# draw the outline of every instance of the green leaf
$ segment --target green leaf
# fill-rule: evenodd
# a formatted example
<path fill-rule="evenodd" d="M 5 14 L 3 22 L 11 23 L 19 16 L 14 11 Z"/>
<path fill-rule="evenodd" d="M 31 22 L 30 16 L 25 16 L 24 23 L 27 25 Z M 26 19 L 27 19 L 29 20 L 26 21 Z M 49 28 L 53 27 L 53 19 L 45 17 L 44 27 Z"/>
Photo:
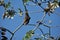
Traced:
<path fill-rule="evenodd" d="M 30 0 L 23 0 L 24 3 L 26 3 Z"/>
<path fill-rule="evenodd" d="M 29 39 L 33 36 L 34 32 L 35 31 L 31 30 L 29 31 L 28 31 L 23 39 L 24 40 L 31 40 Z"/>
<path fill-rule="evenodd" d="M 10 3 L 9 1 L 6 5 L 5 3 L 5 9 L 9 7 L 10 7 Z"/>
<path fill-rule="evenodd" d="M 23 12 L 19 7 L 18 9 L 19 11 L 19 15 L 22 16 L 23 15 L 22 11 Z"/>
<path fill-rule="evenodd" d="M 3 19 L 7 18 L 12 19 L 13 19 L 13 18 L 15 15 L 16 11 L 12 9 L 11 10 L 7 10 L 3 15 Z"/>
<path fill-rule="evenodd" d="M 24 14 L 21 12 L 19 12 L 20 16 L 22 16 Z"/>
<path fill-rule="evenodd" d="M 11 9 L 13 10 L 7 10 L 7 11 L 9 15 L 10 16 L 14 16 L 16 12 L 14 11 L 16 10 Z"/>

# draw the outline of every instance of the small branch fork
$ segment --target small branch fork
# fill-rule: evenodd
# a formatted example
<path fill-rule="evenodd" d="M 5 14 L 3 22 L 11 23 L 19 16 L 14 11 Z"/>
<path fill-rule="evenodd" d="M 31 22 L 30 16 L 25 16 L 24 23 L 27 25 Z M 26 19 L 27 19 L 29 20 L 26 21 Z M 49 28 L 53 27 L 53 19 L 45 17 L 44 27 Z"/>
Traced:
<path fill-rule="evenodd" d="M 34 26 L 36 27 L 32 30 L 34 31 L 38 29 L 40 30 L 44 37 L 45 37 L 45 35 L 41 28 L 38 27 L 41 25 L 42 25 L 48 28 L 49 28 L 49 38 L 51 34 L 51 30 L 52 26 L 49 26 L 43 23 L 44 19 L 46 15 L 46 14 L 45 12 L 42 18 L 38 23 L 39 24 L 34 25 L 36 24 L 28 24 L 26 25 Z M 14 35 L 24 24 L 20 25 L 18 25 L 18 27 L 12 32 L 9 30 L 5 28 L 1 27 L 0 28 L 1 29 L 5 29 L 10 33 L 12 34 L 10 40 L 12 40 L 12 39 Z M 28 11 L 25 5 L 24 6 L 24 1 L 23 4 L 26 12 L 27 11 Z M 39 6 L 44 10 L 44 9 L 40 4 Z M 36 4 L 33 0 L 31 1 Z M 44 1 L 44 3 L 45 3 L 45 2 Z"/>
<path fill-rule="evenodd" d="M 13 34 L 10 39 L 11 40 L 12 40 L 12 39 L 14 35 L 23 25 L 24 24 L 20 25 L 12 32 Z"/>

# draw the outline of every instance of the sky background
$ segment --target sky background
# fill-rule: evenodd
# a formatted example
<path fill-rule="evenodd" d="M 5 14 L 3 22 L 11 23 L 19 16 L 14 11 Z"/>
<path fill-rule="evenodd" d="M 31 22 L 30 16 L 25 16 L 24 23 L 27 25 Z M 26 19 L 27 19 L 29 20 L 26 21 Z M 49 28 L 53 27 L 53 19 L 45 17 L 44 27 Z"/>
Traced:
<path fill-rule="evenodd" d="M 3 27 L 7 28 L 8 29 L 13 32 L 18 26 L 19 24 L 20 26 L 23 22 L 24 17 L 24 13 L 22 17 L 17 13 L 16 14 L 14 17 L 14 19 L 11 19 L 5 18 L 3 21 L 2 16 L 3 15 L 5 10 L 4 11 L 4 7 L 0 6 L 0 26 Z M 36 23 L 39 19 L 40 21 L 43 15 L 43 12 L 41 12 L 42 9 L 38 6 L 27 6 L 27 8 L 29 12 L 29 14 L 31 18 L 29 24 L 38 24 Z M 51 16 L 46 15 L 45 19 L 44 20 L 47 25 L 56 26 L 60 26 L 60 16 L 58 15 L 57 15 L 58 14 L 60 14 L 60 8 L 56 8 L 56 9 L 52 15 L 51 13 Z M 22 39 L 26 33 L 28 31 L 34 28 L 34 26 L 30 26 L 26 25 L 28 26 L 23 26 L 21 29 L 16 32 L 13 38 L 13 40 L 22 40 Z M 14 7 L 14 10 L 17 11 L 19 10 L 16 8 L 21 8 L 22 11 L 24 11 L 24 7 L 22 1 L 23 0 L 11 0 L 11 7 Z M 54 27 L 56 28 L 51 28 L 51 35 L 56 38 L 56 37 L 60 35 L 60 27 Z M 48 33 L 48 28 L 46 28 L 46 27 L 41 25 L 40 28 L 43 29 L 44 33 Z M 10 39 L 11 34 L 7 32 L 6 34 L 8 38 L 9 37 Z M 40 34 L 42 33 L 38 30 L 34 31 L 38 34 Z M 50 19 L 52 22 L 50 25 L 48 22 Z M 46 7 L 46 5 L 44 4 L 41 5 L 44 7 Z M 7 1 L 9 0 L 5 0 L 5 3 L 9 2 Z M 29 2 L 30 5 L 34 3 L 30 2 Z M 36 11 L 41 11 L 39 12 L 35 12 Z M 56 13 L 58 13 L 56 14 L 54 14 Z M 9 7 L 9 9 L 10 9 L 10 8 Z M 34 11 L 34 14 L 33 12 Z M 37 36 L 36 35 L 36 37 L 37 37 Z"/>

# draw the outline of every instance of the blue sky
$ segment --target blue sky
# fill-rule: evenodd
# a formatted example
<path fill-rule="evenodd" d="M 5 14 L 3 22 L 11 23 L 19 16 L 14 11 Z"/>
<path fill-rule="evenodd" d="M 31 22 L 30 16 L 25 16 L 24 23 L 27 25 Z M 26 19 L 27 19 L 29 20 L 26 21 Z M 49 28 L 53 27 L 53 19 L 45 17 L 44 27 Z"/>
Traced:
<path fill-rule="evenodd" d="M 5 10 L 4 9 L 1 5 L 0 8 L 0 26 L 4 27 L 8 29 L 13 32 L 17 27 L 17 26 L 22 24 L 23 23 L 24 15 L 24 13 L 22 17 L 20 17 L 20 16 L 17 12 L 16 15 L 15 14 L 14 19 L 11 19 L 5 18 L 3 21 L 2 16 Z M 31 19 L 29 23 L 32 24 L 36 24 L 36 23 L 39 19 L 40 21 L 43 15 L 43 12 L 36 13 L 32 13 L 32 11 L 41 11 L 42 9 L 38 6 L 27 6 L 28 12 L 29 10 L 29 14 L 31 18 Z M 60 10 L 60 8 L 57 8 L 54 13 L 54 14 L 51 14 L 51 16 L 46 15 L 45 20 L 44 20 L 47 25 L 56 26 L 60 26 L 60 16 L 56 15 L 55 13 L 57 13 L 60 14 L 59 12 Z M 28 31 L 34 28 L 33 26 L 23 26 L 21 29 L 16 32 L 13 38 L 13 40 L 22 40 L 22 39 L 27 31 Z M 22 0 L 11 0 L 11 4 L 13 4 L 10 6 L 14 7 L 14 10 L 17 11 L 19 10 L 16 8 L 21 8 L 22 11 L 24 11 L 24 6 L 23 8 Z M 60 27 L 54 27 L 56 28 L 51 28 L 51 32 L 52 36 L 56 37 L 60 35 L 60 30 L 59 32 L 60 28 Z M 42 28 L 45 34 L 46 33 L 48 32 L 48 28 L 47 28 L 44 26 L 40 26 L 40 28 Z M 48 20 L 51 20 L 52 22 L 52 24 L 48 24 Z M 10 38 L 10 35 L 12 35 L 7 32 L 9 34 L 5 34 Z M 36 32 L 37 34 L 39 32 L 41 35 L 41 31 L 40 33 L 38 29 Z M 31 2 L 29 2 L 29 4 L 34 4 Z M 43 4 L 42 6 L 44 7 L 46 5 Z M 8 0 L 4 1 L 7 2 L 7 1 Z"/>

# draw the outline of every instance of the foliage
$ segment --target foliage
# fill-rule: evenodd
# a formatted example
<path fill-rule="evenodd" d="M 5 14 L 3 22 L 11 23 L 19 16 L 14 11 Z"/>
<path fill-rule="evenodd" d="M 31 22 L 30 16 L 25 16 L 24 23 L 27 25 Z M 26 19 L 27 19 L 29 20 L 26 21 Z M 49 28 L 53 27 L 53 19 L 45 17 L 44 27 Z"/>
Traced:
<path fill-rule="evenodd" d="M 29 31 L 28 31 L 23 39 L 24 40 L 31 40 L 29 39 L 33 36 L 34 32 L 35 31 L 31 30 Z"/>
<path fill-rule="evenodd" d="M 12 9 L 11 8 L 9 9 L 9 7 L 11 7 L 11 2 L 10 1 L 8 3 L 5 3 L 5 0 L 0 0 L 0 6 L 4 7 L 5 11 L 2 17 L 3 19 L 8 18 L 8 19 L 14 19 L 14 17 L 18 13 L 20 15 L 21 18 L 23 16 L 23 13 L 25 13 L 24 20 L 23 20 L 23 24 L 22 25 L 20 25 L 15 29 L 14 32 L 12 32 L 9 30 L 5 28 L 2 27 L 0 27 L 0 30 L 1 30 L 1 35 L 3 35 L 1 36 L 2 38 L 1 40 L 8 40 L 8 37 L 6 37 L 6 31 L 8 31 L 10 34 L 12 34 L 12 35 L 11 37 L 10 40 L 12 40 L 12 39 L 16 31 L 18 31 L 23 25 L 29 25 L 30 20 L 32 17 L 30 17 L 30 15 L 29 15 L 29 11 L 28 9 L 27 6 L 29 6 L 29 3 L 28 3 L 30 1 L 30 2 L 34 3 L 34 6 L 39 6 L 40 8 L 42 8 L 43 11 L 41 11 L 41 12 L 43 12 L 44 15 L 43 16 L 41 20 L 37 21 L 37 24 L 36 25 L 35 24 L 34 25 L 32 24 L 34 26 L 35 26 L 34 29 L 30 30 L 28 32 L 26 32 L 25 36 L 23 37 L 23 40 L 31 40 L 31 37 L 34 37 L 35 32 L 38 28 L 40 30 L 43 36 L 43 38 L 46 38 L 44 40 L 46 39 L 46 40 L 55 40 L 55 38 L 51 36 L 51 29 L 52 27 L 48 25 L 43 22 L 45 17 L 47 13 L 49 17 L 51 14 L 54 14 L 54 12 L 56 8 L 59 8 L 60 7 L 60 2 L 58 0 L 53 0 L 53 1 L 49 0 L 48 1 L 47 0 L 22 0 L 25 11 L 25 12 L 21 10 L 21 8 L 17 8 L 19 12 L 16 11 L 13 8 Z M 49 32 L 47 37 L 45 36 L 45 34 L 39 26 L 42 25 L 48 28 L 49 30 L 48 29 Z M 36 37 L 34 38 L 35 40 L 43 40 L 42 38 L 39 37 Z M 46 4 L 48 6 L 44 8 L 42 5 L 43 3 L 48 3 Z M 60 40 L 60 37 L 57 40 Z M 33 5 L 31 4 L 30 6 Z M 31 26 L 31 24 L 30 25 Z M 25 4 L 25 5 L 24 4 Z M 40 11 L 39 11 L 40 12 Z M 51 22 L 51 21 L 50 21 Z M 41 35 L 40 35 L 41 36 Z"/>

